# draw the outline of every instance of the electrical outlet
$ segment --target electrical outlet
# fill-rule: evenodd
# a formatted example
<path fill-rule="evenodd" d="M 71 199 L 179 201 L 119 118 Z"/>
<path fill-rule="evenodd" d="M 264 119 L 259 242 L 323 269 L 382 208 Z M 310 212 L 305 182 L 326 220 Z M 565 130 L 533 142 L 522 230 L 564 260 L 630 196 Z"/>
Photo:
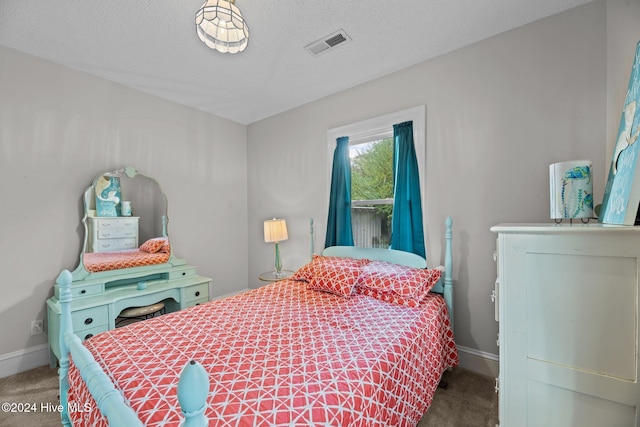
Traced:
<path fill-rule="evenodd" d="M 43 320 L 41 319 L 36 319 L 38 320 L 33 320 L 31 321 L 30 334 L 32 336 L 43 334 L 44 334 L 43 325 Z"/>

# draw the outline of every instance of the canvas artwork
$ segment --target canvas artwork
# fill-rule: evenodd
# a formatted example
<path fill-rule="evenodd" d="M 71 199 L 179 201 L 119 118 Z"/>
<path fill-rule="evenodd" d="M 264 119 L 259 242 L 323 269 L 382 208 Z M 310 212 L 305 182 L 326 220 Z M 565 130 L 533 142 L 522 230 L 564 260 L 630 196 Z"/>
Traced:
<path fill-rule="evenodd" d="M 640 203 L 640 174 L 636 172 L 640 148 L 638 141 L 640 120 L 640 41 L 637 46 L 619 128 L 618 134 L 607 181 L 599 220 L 603 223 L 612 224 L 634 225 Z"/>
<path fill-rule="evenodd" d="M 120 215 L 121 203 L 120 205 L 121 196 L 120 177 L 113 177 L 101 176 L 97 181 L 95 186 L 96 204 L 96 215 L 100 217 L 114 217 Z"/>

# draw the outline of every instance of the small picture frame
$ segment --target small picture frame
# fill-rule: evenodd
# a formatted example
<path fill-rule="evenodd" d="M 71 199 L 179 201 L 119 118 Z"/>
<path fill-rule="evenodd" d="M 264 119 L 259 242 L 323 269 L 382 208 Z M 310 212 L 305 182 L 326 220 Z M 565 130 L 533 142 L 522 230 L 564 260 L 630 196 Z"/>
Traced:
<path fill-rule="evenodd" d="M 101 217 L 115 217 L 120 216 L 121 202 L 121 192 L 120 177 L 101 176 L 97 181 L 95 185 L 96 207 L 96 216 Z"/>

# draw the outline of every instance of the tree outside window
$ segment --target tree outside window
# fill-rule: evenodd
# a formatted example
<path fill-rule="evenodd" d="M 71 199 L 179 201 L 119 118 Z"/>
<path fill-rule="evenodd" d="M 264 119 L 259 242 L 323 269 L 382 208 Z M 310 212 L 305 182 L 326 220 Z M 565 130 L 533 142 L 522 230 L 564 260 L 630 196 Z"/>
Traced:
<path fill-rule="evenodd" d="M 352 227 L 355 246 L 388 248 L 390 243 L 391 221 L 393 206 L 393 192 L 394 188 L 393 167 L 393 137 L 380 140 L 350 146 L 351 171 Z"/>

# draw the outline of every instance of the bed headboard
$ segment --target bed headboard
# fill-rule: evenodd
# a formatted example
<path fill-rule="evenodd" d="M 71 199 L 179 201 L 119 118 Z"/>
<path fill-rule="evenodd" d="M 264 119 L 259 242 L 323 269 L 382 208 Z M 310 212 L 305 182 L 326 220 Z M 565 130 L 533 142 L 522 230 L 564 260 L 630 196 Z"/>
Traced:
<path fill-rule="evenodd" d="M 324 249 L 323 255 L 327 256 L 344 257 L 359 259 L 365 258 L 370 260 L 385 261 L 410 267 L 417 268 L 426 268 L 427 264 L 425 259 L 416 254 L 392 249 L 374 248 L 364 248 L 352 246 L 334 246 Z"/>

